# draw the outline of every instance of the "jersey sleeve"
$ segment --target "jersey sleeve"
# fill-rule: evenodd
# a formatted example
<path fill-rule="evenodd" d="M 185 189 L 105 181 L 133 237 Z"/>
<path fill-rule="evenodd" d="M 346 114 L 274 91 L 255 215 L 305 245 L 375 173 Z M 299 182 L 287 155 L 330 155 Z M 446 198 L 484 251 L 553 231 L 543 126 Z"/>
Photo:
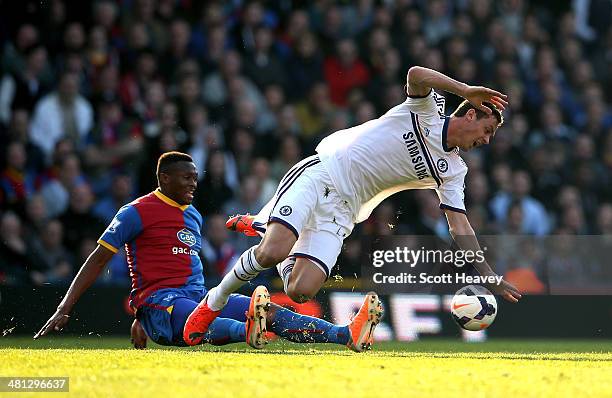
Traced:
<path fill-rule="evenodd" d="M 466 214 L 466 211 L 464 201 L 464 181 L 465 173 L 462 173 L 446 180 L 435 190 L 440 200 L 440 208 L 454 211 Z"/>
<path fill-rule="evenodd" d="M 142 230 L 142 222 L 139 214 L 135 207 L 131 205 L 126 205 L 121 208 L 98 240 L 97 243 L 115 253 L 119 250 L 120 247 L 134 239 Z"/>
<path fill-rule="evenodd" d="M 423 119 L 439 119 L 445 117 L 445 99 L 443 96 L 439 95 L 431 88 L 429 92 L 426 96 L 413 96 L 409 95 L 406 103 L 411 112 L 418 114 Z"/>

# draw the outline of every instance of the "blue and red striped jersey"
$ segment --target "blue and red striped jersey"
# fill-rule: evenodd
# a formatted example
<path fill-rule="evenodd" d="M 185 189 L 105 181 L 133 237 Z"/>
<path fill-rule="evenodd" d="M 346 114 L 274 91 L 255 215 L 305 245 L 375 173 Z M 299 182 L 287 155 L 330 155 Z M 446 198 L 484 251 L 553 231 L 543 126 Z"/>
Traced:
<path fill-rule="evenodd" d="M 151 293 L 160 289 L 167 288 L 204 289 L 203 267 L 199 255 L 201 247 L 201 231 L 203 220 L 199 212 L 191 205 L 181 205 L 163 194 L 159 189 L 145 195 L 122 207 L 117 213 L 98 241 L 100 245 L 116 253 L 121 246 L 125 244 L 132 286 L 130 297 L 130 306 L 136 310 Z"/>

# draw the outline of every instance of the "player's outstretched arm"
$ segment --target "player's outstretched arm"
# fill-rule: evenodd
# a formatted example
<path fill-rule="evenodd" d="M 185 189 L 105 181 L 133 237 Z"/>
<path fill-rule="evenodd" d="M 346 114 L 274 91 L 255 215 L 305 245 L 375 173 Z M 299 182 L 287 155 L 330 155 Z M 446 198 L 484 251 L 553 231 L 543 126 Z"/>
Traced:
<path fill-rule="evenodd" d="M 474 252 L 481 250 L 480 246 L 473 230 L 466 215 L 455 211 L 445 209 L 445 212 L 449 226 L 449 230 L 454 240 L 462 250 L 468 250 Z M 507 300 L 511 302 L 517 302 L 522 297 L 518 289 L 502 278 L 500 285 L 493 284 L 489 286 L 493 292 L 502 296 Z M 475 261 L 474 266 L 481 275 L 486 276 L 496 276 L 496 274 L 486 261 Z"/>
<path fill-rule="evenodd" d="M 503 111 L 508 103 L 506 95 L 491 89 L 480 86 L 471 86 L 453 79 L 437 71 L 427 68 L 418 66 L 414 66 L 409 69 L 407 76 L 407 91 L 410 96 L 424 96 L 428 94 L 431 89 L 447 91 L 462 97 L 466 99 L 476 107 L 490 115 L 492 111 L 482 103 L 487 102 L 494 104 L 499 110 Z"/>
<path fill-rule="evenodd" d="M 114 254 L 113 252 L 99 245 L 98 245 L 86 260 L 71 284 L 65 296 L 58 306 L 55 312 L 43 326 L 34 336 L 34 339 L 44 336 L 51 331 L 60 331 L 69 320 L 69 315 L 74 305 L 80 297 L 94 282 L 106 264 Z"/>

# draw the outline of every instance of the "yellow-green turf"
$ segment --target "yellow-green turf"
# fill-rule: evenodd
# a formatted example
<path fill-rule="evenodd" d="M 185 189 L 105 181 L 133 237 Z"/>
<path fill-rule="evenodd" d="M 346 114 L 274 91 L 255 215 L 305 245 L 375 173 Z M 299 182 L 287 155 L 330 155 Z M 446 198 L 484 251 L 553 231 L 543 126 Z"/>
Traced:
<path fill-rule="evenodd" d="M 18 396 L 133 397 L 247 397 L 251 398 L 292 397 L 414 397 L 597 397 L 612 396 L 612 342 L 605 340 L 580 341 L 536 340 L 494 340 L 483 343 L 464 343 L 457 340 L 428 339 L 413 343 L 380 343 L 371 351 L 360 355 L 334 345 L 301 345 L 277 341 L 261 351 L 255 351 L 242 344 L 221 347 L 165 348 L 154 345 L 143 351 L 129 349 L 127 338 L 109 338 L 101 337 L 73 338 L 55 336 L 41 341 L 12 337 L 0 338 L 0 376 L 70 376 L 70 393 L 0 394 L 9 397 Z"/>

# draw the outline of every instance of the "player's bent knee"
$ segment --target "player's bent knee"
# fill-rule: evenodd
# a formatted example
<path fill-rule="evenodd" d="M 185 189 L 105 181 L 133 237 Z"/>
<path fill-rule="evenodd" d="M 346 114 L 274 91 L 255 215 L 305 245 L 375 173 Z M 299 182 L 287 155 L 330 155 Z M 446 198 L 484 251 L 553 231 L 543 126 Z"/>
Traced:
<path fill-rule="evenodd" d="M 277 223 L 271 223 L 264 237 L 260 244 L 255 249 L 255 257 L 258 263 L 264 267 L 271 267 L 283 261 L 288 255 L 296 240 L 295 235 L 286 227 Z"/>
<path fill-rule="evenodd" d="M 299 303 L 304 303 L 310 300 L 315 296 L 318 291 L 318 289 L 311 288 L 307 286 L 299 286 L 295 284 L 290 284 L 287 289 L 287 294 L 294 302 Z"/>
<path fill-rule="evenodd" d="M 267 245 L 261 244 L 254 250 L 255 257 L 258 263 L 263 267 L 267 268 L 272 267 L 281 262 L 288 256 L 289 250 L 285 251 L 282 247 L 278 247 L 273 245 Z"/>
<path fill-rule="evenodd" d="M 260 265 L 267 268 L 272 267 L 281 262 L 288 256 L 293 244 L 290 245 L 286 242 L 278 240 L 268 240 L 264 239 L 255 249 L 255 258 Z"/>

